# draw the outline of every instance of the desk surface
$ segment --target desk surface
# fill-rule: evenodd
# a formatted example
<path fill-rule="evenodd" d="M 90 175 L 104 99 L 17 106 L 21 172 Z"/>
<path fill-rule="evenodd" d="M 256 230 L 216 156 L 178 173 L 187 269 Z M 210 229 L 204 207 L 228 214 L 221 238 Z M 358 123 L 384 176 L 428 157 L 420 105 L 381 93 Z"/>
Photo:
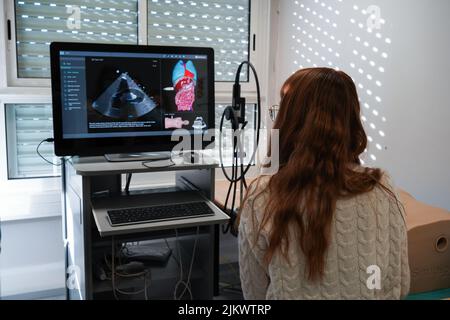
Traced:
<path fill-rule="evenodd" d="M 70 160 L 77 174 L 84 176 L 94 176 L 109 175 L 131 173 L 160 172 L 192 170 L 209 169 L 218 167 L 217 161 L 213 158 L 203 154 L 198 163 L 192 163 L 184 162 L 183 157 L 173 157 L 172 160 L 164 160 L 151 162 L 145 161 L 115 162 L 109 162 L 103 156 L 95 157 L 75 157 Z"/>
<path fill-rule="evenodd" d="M 116 197 L 112 198 L 108 197 L 93 199 L 92 204 L 94 219 L 101 237 L 108 236 L 157 231 L 178 228 L 183 228 L 207 225 L 220 224 L 229 220 L 229 217 L 216 206 L 212 202 L 208 201 L 202 197 L 196 192 L 183 191 L 177 192 L 159 193 L 130 196 Z M 210 216 L 197 217 L 182 219 L 118 226 L 112 227 L 107 217 L 107 211 L 111 209 L 116 209 L 132 207 L 143 207 L 155 205 L 163 205 L 169 203 L 181 203 L 191 201 L 206 201 L 215 214 Z"/>

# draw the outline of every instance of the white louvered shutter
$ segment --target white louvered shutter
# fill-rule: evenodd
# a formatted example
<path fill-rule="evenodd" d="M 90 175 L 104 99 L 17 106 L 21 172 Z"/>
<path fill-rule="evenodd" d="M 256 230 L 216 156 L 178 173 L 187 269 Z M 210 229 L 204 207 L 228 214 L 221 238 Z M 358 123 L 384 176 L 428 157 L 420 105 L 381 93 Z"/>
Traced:
<path fill-rule="evenodd" d="M 215 81 L 234 81 L 237 66 L 242 62 L 249 59 L 250 0 L 220 0 L 210 1 L 180 0 L 148 0 L 148 44 L 153 45 L 167 45 L 213 47 L 215 51 Z M 242 80 L 247 80 L 247 72 L 242 72 Z"/>
<path fill-rule="evenodd" d="M 49 44 L 54 41 L 132 44 L 138 44 L 138 4 L 136 0 L 21 0 L 16 0 L 15 5 L 18 78 L 50 78 Z"/>
<path fill-rule="evenodd" d="M 6 104 L 7 153 L 8 163 L 8 175 L 10 179 L 39 177 L 48 176 L 54 176 L 59 174 L 59 167 L 47 163 L 37 155 L 36 148 L 40 141 L 53 137 L 52 115 L 51 105 L 45 104 Z M 59 163 L 59 159 L 55 157 L 52 143 L 43 143 L 39 150 L 43 157 L 56 164 Z"/>

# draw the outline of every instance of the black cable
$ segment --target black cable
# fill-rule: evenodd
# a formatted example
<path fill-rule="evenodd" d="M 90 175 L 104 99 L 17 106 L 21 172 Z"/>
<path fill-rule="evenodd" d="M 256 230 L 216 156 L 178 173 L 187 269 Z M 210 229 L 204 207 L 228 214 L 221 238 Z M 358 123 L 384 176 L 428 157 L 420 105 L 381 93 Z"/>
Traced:
<path fill-rule="evenodd" d="M 227 106 L 222 115 L 220 123 L 219 136 L 219 158 L 222 171 L 224 175 L 229 182 L 234 182 L 234 177 L 230 178 L 228 174 L 225 169 L 223 162 L 222 148 L 223 140 L 223 133 L 222 135 L 224 121 L 227 111 L 230 115 L 230 119 L 232 123 L 233 137 L 232 136 L 233 142 L 233 160 L 234 158 L 234 152 L 235 154 L 234 145 L 234 131 L 237 124 L 237 120 L 234 114 L 234 110 L 231 107 Z M 233 169 L 234 163 L 233 161 L 232 164 L 232 169 Z M 232 171 L 232 176 L 233 174 L 233 170 Z"/>
<path fill-rule="evenodd" d="M 243 61 L 240 65 L 236 74 L 236 83 L 239 84 L 240 75 L 243 65 L 247 64 L 251 69 L 254 75 L 257 89 L 257 109 L 258 117 L 257 121 L 256 138 L 256 143 L 253 149 L 252 155 L 250 161 L 245 167 L 245 169 L 236 181 L 238 181 L 243 178 L 244 178 L 247 173 L 251 167 L 256 155 L 258 145 L 259 145 L 260 136 L 261 120 L 261 97 L 259 79 L 255 68 L 249 61 Z M 237 121 L 234 114 L 232 107 L 227 107 L 222 115 L 220 124 L 219 145 L 219 155 L 221 168 L 224 175 L 229 182 L 233 182 L 235 180 L 230 178 L 226 171 L 223 163 L 222 152 L 222 141 L 223 121 L 227 112 L 231 115 L 232 119 L 231 119 L 233 126 Z"/>
<path fill-rule="evenodd" d="M 246 61 L 239 66 L 238 71 L 236 75 L 236 81 L 239 81 L 240 75 L 241 70 L 243 65 L 246 64 L 250 67 L 254 75 L 255 79 L 256 86 L 257 92 L 257 113 L 258 115 L 256 133 L 256 144 L 253 151 L 252 156 L 245 170 L 242 174 L 242 178 L 245 178 L 245 175 L 249 170 L 252 165 L 252 164 L 255 159 L 256 154 L 258 145 L 259 145 L 260 135 L 259 137 L 261 126 L 261 100 L 260 85 L 257 73 L 255 68 L 250 62 Z"/>
<path fill-rule="evenodd" d="M 230 209 L 228 213 L 233 220 L 234 218 L 234 210 L 236 195 L 236 190 L 238 181 L 235 181 L 238 173 L 237 158 L 236 156 L 233 156 L 232 169 L 232 179 L 234 181 L 230 183 L 229 188 L 227 193 L 227 197 L 224 205 L 225 211 L 227 210 L 229 198 L 230 195 L 232 190 L 233 190 L 232 204 Z M 231 228 L 231 224 L 230 223 L 225 226 L 226 225 L 222 225 L 222 227 L 223 233 L 227 233 L 230 229 Z"/>
<path fill-rule="evenodd" d="M 229 198 L 230 195 L 234 185 L 237 182 L 231 182 L 228 189 L 226 199 L 224 205 L 224 210 L 226 211 L 227 209 Z M 230 228 L 230 225 L 228 224 L 222 224 L 222 230 L 225 235 L 228 232 Z M 231 217 L 231 212 L 230 215 Z M 233 177 L 234 179 L 234 176 Z"/>
<path fill-rule="evenodd" d="M 237 119 L 235 113 L 234 106 L 230 106 L 226 107 L 222 115 L 220 123 L 219 144 L 219 154 L 221 170 L 226 178 L 230 183 L 227 194 L 224 206 L 224 210 L 226 213 L 231 190 L 233 190 L 233 194 L 231 208 L 229 212 L 231 219 L 227 226 L 222 226 L 223 233 L 227 233 L 230 229 L 234 235 L 237 235 L 236 230 L 233 229 L 235 216 L 235 207 L 237 187 L 237 182 L 242 182 L 240 190 L 240 193 L 244 192 L 243 188 L 247 189 L 247 182 L 245 176 L 254 162 L 260 138 L 261 118 L 261 97 L 259 79 L 255 68 L 250 62 L 244 61 L 239 66 L 236 75 L 233 97 L 233 105 L 238 104 L 235 100 L 240 94 L 239 84 L 240 80 L 240 74 L 244 65 L 248 65 L 254 74 L 257 92 L 257 110 L 258 114 L 257 118 L 256 137 L 256 141 L 249 163 L 244 166 L 242 142 L 241 136 L 246 124 L 245 119 Z M 223 141 L 223 126 L 225 117 L 231 122 L 233 135 L 233 157 L 231 169 L 231 177 L 227 174 L 223 161 L 222 149 Z M 235 134 L 238 129 L 239 138 L 238 140 Z M 238 174 L 239 168 L 242 173 Z M 242 127 L 240 129 L 240 122 L 242 123 Z"/>
<path fill-rule="evenodd" d="M 233 231 L 233 227 L 236 216 L 235 210 L 236 198 L 238 182 L 241 180 L 239 179 L 238 181 L 234 182 L 233 195 L 231 208 L 230 213 L 231 220 L 230 221 L 228 224 L 227 229 L 231 232 Z M 237 177 L 239 168 L 238 163 L 238 156 L 236 156 L 235 159 L 235 164 L 234 168 L 235 172 L 235 178 Z"/>
<path fill-rule="evenodd" d="M 224 206 L 225 211 L 227 211 L 228 203 L 230 194 L 232 189 L 233 191 L 232 204 L 229 213 L 230 217 L 234 220 L 234 209 L 236 196 L 236 192 L 237 184 L 239 180 L 237 180 L 238 170 L 238 158 L 237 151 L 238 153 L 237 142 L 237 138 L 233 135 L 233 143 L 232 150 L 233 148 L 232 167 L 232 175 L 231 180 L 227 194 Z M 222 230 L 224 234 L 228 232 L 231 227 L 231 223 L 226 225 L 222 225 Z M 235 124 L 233 124 L 233 128 L 237 128 Z M 241 163 L 241 169 L 242 167 L 242 161 Z M 221 145 L 220 148 L 221 150 Z"/>
<path fill-rule="evenodd" d="M 243 179 L 243 184 L 245 189 L 249 188 L 248 187 L 248 185 L 245 176 Z M 243 167 L 242 163 L 241 166 L 242 167 Z"/>
<path fill-rule="evenodd" d="M 239 180 L 234 183 L 233 194 L 231 209 L 230 213 L 232 214 L 230 215 L 234 215 L 234 211 L 236 199 L 237 185 Z M 235 171 L 234 176 L 236 178 L 238 174 L 238 158 L 239 157 L 235 156 L 234 161 L 235 161 L 234 170 Z"/>
<path fill-rule="evenodd" d="M 247 61 L 243 61 L 245 62 L 242 62 L 240 66 L 239 66 L 236 74 L 235 83 L 239 84 L 240 82 L 240 75 L 242 68 L 244 65 L 248 65 L 252 71 L 255 78 L 255 82 L 257 91 L 257 109 L 258 117 L 257 121 L 256 140 L 256 144 L 254 148 L 252 156 L 249 163 L 246 168 L 243 174 L 244 175 L 248 172 L 255 157 L 259 143 L 260 136 L 259 136 L 261 124 L 261 100 L 260 85 L 258 76 L 255 68 L 251 62 Z"/>
<path fill-rule="evenodd" d="M 124 190 L 126 194 L 129 194 L 129 189 L 132 177 L 132 173 L 127 173 L 126 176 L 126 183 L 125 188 Z"/>
<path fill-rule="evenodd" d="M 151 161 L 144 161 L 141 163 L 143 167 L 151 169 L 156 168 L 160 168 L 158 169 L 164 168 L 168 168 L 176 165 L 177 164 L 173 162 L 171 158 L 170 161 L 169 159 L 170 163 L 162 166 L 157 166 L 147 165 L 153 163 L 160 161 L 159 160 Z"/>
<path fill-rule="evenodd" d="M 40 146 L 45 142 L 52 143 L 50 142 L 54 142 L 54 139 L 52 138 L 48 138 L 43 140 L 37 145 L 36 150 L 36 152 L 41 159 L 42 159 L 46 162 L 54 166 L 61 166 L 62 164 L 62 162 L 56 164 L 52 162 L 44 157 L 42 155 L 39 150 Z"/>

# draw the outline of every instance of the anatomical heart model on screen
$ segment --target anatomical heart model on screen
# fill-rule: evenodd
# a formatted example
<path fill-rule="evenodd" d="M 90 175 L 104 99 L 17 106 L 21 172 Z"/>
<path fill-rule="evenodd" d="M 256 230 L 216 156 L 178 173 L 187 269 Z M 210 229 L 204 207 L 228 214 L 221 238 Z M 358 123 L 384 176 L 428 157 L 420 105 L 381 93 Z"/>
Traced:
<path fill-rule="evenodd" d="M 195 67 L 192 61 L 185 62 L 181 60 L 178 61 L 173 70 L 172 76 L 172 80 L 175 91 L 176 91 L 175 102 L 178 111 L 193 111 L 193 106 L 195 99 L 195 91 L 197 80 L 197 72 Z"/>

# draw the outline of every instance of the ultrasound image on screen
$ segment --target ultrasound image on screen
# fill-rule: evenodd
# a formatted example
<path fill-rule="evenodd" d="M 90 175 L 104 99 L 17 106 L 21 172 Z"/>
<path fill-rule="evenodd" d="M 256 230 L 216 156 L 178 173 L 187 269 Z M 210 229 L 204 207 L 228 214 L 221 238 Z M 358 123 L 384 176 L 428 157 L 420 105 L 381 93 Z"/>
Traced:
<path fill-rule="evenodd" d="M 108 117 L 125 120 L 129 120 L 143 116 L 152 111 L 157 106 L 156 102 L 145 93 L 126 72 L 120 74 L 114 82 L 92 103 L 92 107 L 100 113 Z"/>
<path fill-rule="evenodd" d="M 86 57 L 86 81 L 88 133 L 100 132 L 143 131 L 157 131 L 163 129 L 161 104 L 160 71 L 160 61 L 156 59 L 123 58 L 103 57 Z"/>

